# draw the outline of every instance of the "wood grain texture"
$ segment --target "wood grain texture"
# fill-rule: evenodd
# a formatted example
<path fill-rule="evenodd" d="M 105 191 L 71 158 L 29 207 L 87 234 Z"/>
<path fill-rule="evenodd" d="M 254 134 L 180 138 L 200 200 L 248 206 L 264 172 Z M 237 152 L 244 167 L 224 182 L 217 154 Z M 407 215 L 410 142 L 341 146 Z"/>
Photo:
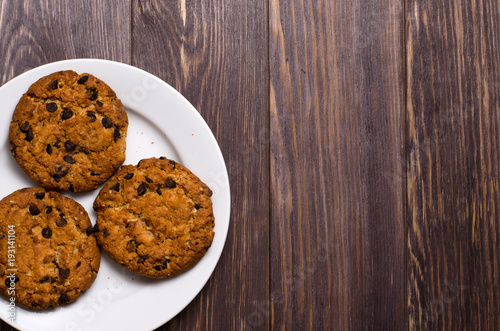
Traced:
<path fill-rule="evenodd" d="M 0 68 L 0 85 L 30 69 L 53 61 L 75 58 L 100 58 L 130 63 L 130 1 L 82 0 L 56 1 L 28 0 L 24 1 L 0 1 L 0 34 L 2 38 L 0 44 L 1 63 Z M 1 320 L 0 330 L 16 330 Z"/>
<path fill-rule="evenodd" d="M 269 260 L 269 129 L 267 53 L 267 8 L 263 0 L 249 2 L 241 0 L 200 0 L 172 2 L 142 0 L 133 2 L 133 34 L 132 63 L 160 77 L 180 91 L 202 115 L 213 131 L 221 147 L 228 169 L 233 199 L 230 228 L 223 254 L 213 275 L 198 297 L 180 314 L 160 330 L 192 330 L 203 329 L 232 330 L 249 329 L 258 324 L 264 329 L 269 325 L 269 290 L 268 286 Z"/>
<path fill-rule="evenodd" d="M 408 83 L 407 106 L 408 178 L 407 189 L 408 241 L 408 290 L 409 326 L 411 330 L 429 329 L 452 330 L 500 330 L 500 324 L 500 185 L 500 38 L 500 3 L 495 0 L 420 1 L 408 0 L 406 12 L 407 63 Z"/>
<path fill-rule="evenodd" d="M 404 330 L 406 323 L 405 317 L 404 191 L 404 133 L 403 2 L 395 0 L 346 1 L 270 0 L 270 36 L 271 188 L 271 275 L 272 327 L 281 330 L 301 329 L 346 330 Z"/>
<path fill-rule="evenodd" d="M 0 6 L 0 34 L 2 38 L 0 45 L 0 54 L 2 54 L 0 85 L 25 71 L 46 63 L 73 58 L 102 58 L 126 63 L 130 63 L 130 0 L 110 2 L 106 0 L 64 1 L 56 1 L 27 0 L 23 1 L 1 1 Z"/>

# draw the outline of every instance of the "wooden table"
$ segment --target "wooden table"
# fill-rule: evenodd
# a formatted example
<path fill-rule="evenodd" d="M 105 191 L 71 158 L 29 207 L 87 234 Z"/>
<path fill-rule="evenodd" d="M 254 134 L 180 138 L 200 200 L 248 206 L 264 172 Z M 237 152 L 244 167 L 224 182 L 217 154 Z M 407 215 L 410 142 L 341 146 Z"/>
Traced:
<path fill-rule="evenodd" d="M 263 330 L 270 329 L 377 330 L 432 329 L 455 330 L 500 330 L 500 0 L 236 0 L 2 1 L 0 10 L 1 83 L 43 63 L 72 58 L 103 58 L 131 64 L 160 77 L 186 96 L 208 123 L 221 146 L 228 168 L 232 191 L 231 223 L 225 248 L 216 270 L 204 289 L 184 311 L 158 330 Z M 4 322 L 0 330 L 11 330 Z"/>

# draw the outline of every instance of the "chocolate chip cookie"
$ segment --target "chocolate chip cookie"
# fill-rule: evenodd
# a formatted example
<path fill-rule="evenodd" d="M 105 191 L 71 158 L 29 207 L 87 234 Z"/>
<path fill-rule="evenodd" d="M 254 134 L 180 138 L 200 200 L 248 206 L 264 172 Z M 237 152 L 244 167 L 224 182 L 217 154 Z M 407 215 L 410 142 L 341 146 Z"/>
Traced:
<path fill-rule="evenodd" d="M 176 275 L 196 264 L 204 255 L 211 245 L 214 235 L 214 218 L 211 199 L 212 191 L 201 180 L 185 167 L 175 161 L 162 157 L 141 160 L 137 166 L 125 165 L 104 185 L 94 203 L 94 209 L 97 213 L 96 236 L 98 242 L 112 259 L 131 271 L 153 278 L 162 278 Z"/>
<path fill-rule="evenodd" d="M 87 213 L 82 206 L 75 201 L 56 192 L 46 191 L 42 188 L 23 188 L 0 200 L 0 294 L 8 299 L 15 298 L 15 304 L 34 309 L 43 309 L 69 303 L 77 299 L 83 292 L 89 288 L 95 279 L 100 265 L 100 252 L 93 233 L 93 228 Z"/>
<path fill-rule="evenodd" d="M 95 189 L 112 175 L 125 160 L 126 138 L 128 119 L 125 109 L 113 90 L 101 80 L 89 74 L 79 74 L 70 70 L 53 73 L 40 79 L 29 87 L 28 91 L 22 96 L 14 111 L 10 127 L 9 139 L 12 154 L 23 170 L 42 187 L 51 190 L 70 190 L 76 192 L 88 191 Z"/>

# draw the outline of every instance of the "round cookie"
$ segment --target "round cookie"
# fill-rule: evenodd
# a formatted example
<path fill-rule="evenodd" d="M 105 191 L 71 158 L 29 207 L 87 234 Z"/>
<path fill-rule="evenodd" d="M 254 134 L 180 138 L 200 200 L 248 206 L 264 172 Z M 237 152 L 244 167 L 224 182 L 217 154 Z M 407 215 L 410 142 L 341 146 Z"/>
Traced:
<path fill-rule="evenodd" d="M 161 157 L 141 160 L 137 166 L 125 165 L 104 185 L 94 203 L 94 209 L 97 213 L 96 236 L 99 244 L 113 260 L 133 272 L 152 278 L 162 278 L 176 275 L 196 264 L 204 255 L 211 245 L 213 238 L 214 218 L 211 199 L 212 191 L 201 180 L 185 167 L 172 160 Z"/>
<path fill-rule="evenodd" d="M 73 71 L 69 70 L 53 73 L 40 79 L 29 87 L 28 91 L 22 96 L 14 111 L 10 127 L 9 139 L 12 154 L 22 169 L 41 186 L 50 190 L 70 190 L 76 192 L 81 192 L 95 189 L 112 175 L 125 160 L 126 138 L 128 119 L 125 109 L 113 90 L 101 80 L 89 74 L 80 75 Z"/>
<path fill-rule="evenodd" d="M 72 302 L 91 286 L 96 277 L 100 264 L 100 252 L 93 234 L 93 228 L 87 213 L 82 206 L 75 201 L 56 192 L 49 192 L 41 188 L 23 188 L 0 200 L 0 294 L 8 299 L 15 297 L 15 304 L 34 309 L 53 307 Z"/>

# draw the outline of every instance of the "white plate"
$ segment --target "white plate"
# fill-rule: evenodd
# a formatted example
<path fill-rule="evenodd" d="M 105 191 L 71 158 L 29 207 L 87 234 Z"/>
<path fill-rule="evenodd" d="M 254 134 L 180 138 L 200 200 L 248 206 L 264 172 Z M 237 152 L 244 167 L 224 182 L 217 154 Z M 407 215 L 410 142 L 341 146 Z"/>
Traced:
<path fill-rule="evenodd" d="M 198 112 L 180 93 L 158 78 L 137 68 L 117 62 L 91 59 L 78 59 L 51 63 L 31 70 L 17 77 L 0 87 L 0 98 L 2 105 L 0 112 L 0 167 L 2 174 L 0 185 L 0 199 L 20 188 L 38 186 L 19 167 L 9 152 L 8 134 L 12 113 L 21 96 L 35 80 L 56 71 L 70 69 L 80 73 L 91 73 L 103 80 L 115 91 L 127 110 L 129 119 L 126 159 L 125 164 L 136 164 L 142 158 L 164 156 L 173 159 L 186 166 L 213 190 L 212 198 L 215 218 L 215 236 L 211 248 L 195 267 L 172 279 L 154 280 L 132 274 L 114 262 L 103 251 L 100 269 L 96 281 L 77 301 L 69 305 L 42 312 L 35 312 L 16 307 L 16 318 L 14 323 L 7 320 L 8 305 L 5 299 L 0 300 L 0 318 L 19 329 L 30 330 L 151 330 L 167 322 L 187 306 L 200 291 L 211 275 L 222 252 L 229 226 L 230 192 L 227 171 L 220 149 L 210 129 Z M 91 206 L 99 190 L 86 193 L 62 193 L 73 198 L 84 206 L 95 225 L 96 215 Z"/>

